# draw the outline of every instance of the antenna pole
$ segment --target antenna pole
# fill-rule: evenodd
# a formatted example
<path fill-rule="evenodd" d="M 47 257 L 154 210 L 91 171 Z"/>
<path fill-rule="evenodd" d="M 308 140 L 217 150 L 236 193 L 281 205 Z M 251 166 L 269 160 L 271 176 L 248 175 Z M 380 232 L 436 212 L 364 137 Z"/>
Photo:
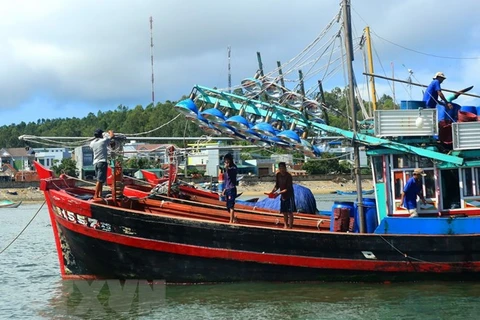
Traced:
<path fill-rule="evenodd" d="M 151 49 L 151 90 L 152 90 L 151 94 L 152 102 L 152 106 L 155 106 L 154 86 L 154 66 L 153 49 L 154 45 L 153 44 L 153 19 L 151 15 L 150 17 L 150 35 L 151 45 L 150 43 Z"/>
<path fill-rule="evenodd" d="M 227 47 L 228 65 L 228 92 L 231 93 L 231 89 L 232 85 L 231 80 L 231 47 L 229 46 Z"/>
<path fill-rule="evenodd" d="M 394 105 L 396 104 L 395 87 L 395 82 L 392 82 L 393 99 Z M 394 62 L 391 62 L 392 76 L 392 78 L 395 78 L 394 73 Z"/>

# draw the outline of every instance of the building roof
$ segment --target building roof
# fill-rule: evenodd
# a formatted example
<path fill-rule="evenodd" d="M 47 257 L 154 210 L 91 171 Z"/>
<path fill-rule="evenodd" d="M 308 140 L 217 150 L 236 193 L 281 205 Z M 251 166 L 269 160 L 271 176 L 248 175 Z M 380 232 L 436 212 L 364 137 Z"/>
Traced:
<path fill-rule="evenodd" d="M 18 158 L 19 157 L 29 157 L 33 156 L 32 153 L 33 150 L 28 150 L 30 151 L 25 150 L 25 148 L 6 148 L 2 150 L 5 150 L 9 155 L 2 154 L 3 157 L 9 156 Z"/>
<path fill-rule="evenodd" d="M 139 144 L 134 146 L 137 151 L 144 151 L 153 152 L 164 151 L 163 147 L 164 148 L 170 144 Z"/>

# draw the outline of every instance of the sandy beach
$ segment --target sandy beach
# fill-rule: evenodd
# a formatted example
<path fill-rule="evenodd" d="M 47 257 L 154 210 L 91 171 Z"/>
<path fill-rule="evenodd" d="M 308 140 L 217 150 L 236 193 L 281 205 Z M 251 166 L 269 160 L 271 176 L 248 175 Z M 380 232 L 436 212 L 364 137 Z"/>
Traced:
<path fill-rule="evenodd" d="M 298 181 L 294 180 L 294 183 L 301 185 L 308 188 L 315 194 L 327 194 L 335 192 L 336 190 L 347 191 L 352 191 L 356 190 L 356 185 L 354 181 L 334 181 L 336 180 L 328 181 Z M 241 181 L 238 187 L 238 192 L 243 192 L 243 195 L 255 196 L 262 195 L 266 192 L 270 192 L 273 188 L 275 182 L 264 182 L 246 183 Z M 362 187 L 364 190 L 369 189 L 373 189 L 373 185 L 371 180 L 362 180 Z"/>
<path fill-rule="evenodd" d="M 27 202 L 25 203 L 32 202 L 40 202 L 44 201 L 44 195 L 42 191 L 35 187 L 29 187 L 27 188 L 16 188 L 0 189 L 0 200 L 10 200 L 15 202 L 20 201 Z"/>
<path fill-rule="evenodd" d="M 355 182 L 350 180 L 343 180 L 339 181 L 334 179 L 330 181 L 304 181 L 294 180 L 294 183 L 301 185 L 310 189 L 315 194 L 327 194 L 337 191 L 335 190 L 352 191 L 356 189 Z M 18 188 L 0 189 L 0 199 L 5 200 L 31 202 L 39 202 L 44 201 L 44 196 L 42 191 L 34 187 L 30 187 L 28 188 Z M 240 181 L 238 188 L 238 192 L 242 192 L 245 196 L 263 196 L 265 192 L 270 192 L 274 186 L 274 182 L 250 182 Z M 373 188 L 372 180 L 362 180 L 362 186 L 364 190 Z M 107 190 L 106 186 L 103 190 Z"/>

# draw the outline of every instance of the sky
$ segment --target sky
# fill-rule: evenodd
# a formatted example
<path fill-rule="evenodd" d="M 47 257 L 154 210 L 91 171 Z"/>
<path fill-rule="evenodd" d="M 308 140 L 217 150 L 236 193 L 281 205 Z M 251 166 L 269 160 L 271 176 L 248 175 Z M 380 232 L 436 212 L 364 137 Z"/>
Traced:
<path fill-rule="evenodd" d="M 245 0 L 241 1 L 215 0 L 200 1 L 192 0 L 42 0 L 0 1 L 0 126 L 56 118 L 83 118 L 91 112 L 114 110 L 121 104 L 133 109 L 136 105 L 145 106 L 152 102 L 152 78 L 151 55 L 153 51 L 155 102 L 178 101 L 184 95 L 188 95 L 195 84 L 211 87 L 227 88 L 228 68 L 227 47 L 232 48 L 230 61 L 232 84 L 237 86 L 242 79 L 253 76 L 258 69 L 257 52 L 261 53 L 265 73 L 276 68 L 276 60 L 286 64 L 317 38 L 340 10 L 339 0 Z M 475 84 L 472 94 L 480 93 L 480 26 L 478 22 L 479 0 L 410 0 L 396 1 L 374 0 L 352 0 L 352 32 L 356 43 L 367 25 L 371 29 L 375 74 L 406 80 L 411 77 L 413 82 L 428 84 L 437 71 L 443 71 L 447 78 L 441 87 L 456 90 Z M 422 100 L 422 88 L 398 83 L 393 87 L 387 80 L 376 79 L 377 95 L 388 94 L 398 100 Z M 324 68 L 314 75 L 315 66 L 302 69 L 309 77 L 307 89 L 314 88 L 316 80 L 322 80 L 325 91 L 346 85 L 344 71 L 341 67 L 327 76 Z M 362 74 L 365 62 L 359 50 L 355 55 L 354 68 L 362 98 L 369 101 L 366 80 Z M 462 97 L 457 102 L 463 105 L 480 105 L 478 98 Z M 331 33 L 321 39 L 326 43 L 340 27 L 335 21 Z M 287 68 L 286 80 L 296 78 L 297 74 Z M 153 50 L 151 46 L 150 16 L 153 20 Z M 333 51 L 325 51 L 322 57 L 334 57 Z"/>

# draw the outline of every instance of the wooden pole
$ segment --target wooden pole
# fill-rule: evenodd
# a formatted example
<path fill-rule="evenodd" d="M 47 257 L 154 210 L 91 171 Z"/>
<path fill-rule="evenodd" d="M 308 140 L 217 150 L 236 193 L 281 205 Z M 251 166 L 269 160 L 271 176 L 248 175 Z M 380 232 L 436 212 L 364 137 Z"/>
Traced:
<path fill-rule="evenodd" d="M 358 201 L 358 215 L 359 233 L 365 233 L 365 223 L 362 196 L 362 190 L 360 168 L 359 147 L 357 142 L 355 142 L 355 137 L 357 134 L 357 128 L 356 113 L 354 99 L 355 99 L 354 92 L 354 79 L 352 61 L 353 63 L 353 49 L 351 32 L 350 13 L 350 0 L 343 0 L 343 10 L 344 28 L 346 51 L 346 57 L 349 85 L 349 101 L 352 115 L 352 129 L 354 135 L 352 141 L 354 152 L 354 172 L 356 181 L 356 185 Z"/>
<path fill-rule="evenodd" d="M 321 80 L 318 80 L 319 93 L 320 97 L 320 102 L 325 106 L 327 105 L 325 99 L 323 88 L 323 85 Z M 324 117 L 325 123 L 325 124 L 329 125 L 329 117 L 326 108 L 322 108 L 322 112 Z"/>
<path fill-rule="evenodd" d="M 369 73 L 374 74 L 373 58 L 371 46 L 370 30 L 368 26 L 364 29 L 366 36 L 366 44 L 368 57 L 368 61 Z M 371 94 L 371 99 L 372 103 L 373 111 L 375 111 L 377 107 L 376 93 L 375 86 L 374 77 L 371 76 L 369 79 Z"/>

